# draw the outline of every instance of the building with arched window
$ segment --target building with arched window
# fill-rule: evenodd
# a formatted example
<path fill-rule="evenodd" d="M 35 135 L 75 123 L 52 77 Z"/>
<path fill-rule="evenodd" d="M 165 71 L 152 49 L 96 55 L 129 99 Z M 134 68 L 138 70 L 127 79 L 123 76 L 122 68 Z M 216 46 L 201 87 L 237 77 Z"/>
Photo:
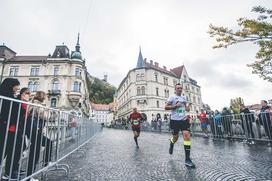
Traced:
<path fill-rule="evenodd" d="M 200 110 L 203 105 L 201 95 L 201 91 L 200 87 L 194 79 L 190 78 L 184 65 L 169 70 L 164 66 L 160 68 L 159 63 L 151 61 L 147 62 L 142 56 L 141 49 L 139 53 L 136 69 L 129 70 L 126 77 L 122 81 L 119 86 L 117 90 L 116 96 L 117 118 L 122 118 L 126 119 L 132 111 L 133 107 L 137 107 L 139 112 L 144 113 L 147 117 L 147 121 L 151 121 L 153 115 L 157 115 L 158 113 L 164 117 L 168 117 L 169 111 L 164 111 L 165 104 L 169 96 L 174 95 L 174 88 L 177 83 L 182 83 L 184 90 L 183 95 L 187 97 L 187 101 L 191 104 L 191 114 L 195 116 L 196 112 Z"/>
<path fill-rule="evenodd" d="M 90 109 L 89 95 L 86 81 L 88 72 L 85 65 L 85 61 L 81 55 L 79 41 L 79 37 L 74 51 L 70 52 L 66 45 L 57 45 L 52 55 L 44 56 L 17 56 L 16 53 L 5 45 L 0 45 L 0 62 L 3 62 L 0 66 L 1 70 L 1 81 L 8 77 L 17 78 L 21 83 L 20 87 L 29 87 L 33 96 L 36 91 L 43 91 L 47 93 L 46 105 L 50 107 L 59 108 L 63 110 L 76 111 L 88 116 Z"/>

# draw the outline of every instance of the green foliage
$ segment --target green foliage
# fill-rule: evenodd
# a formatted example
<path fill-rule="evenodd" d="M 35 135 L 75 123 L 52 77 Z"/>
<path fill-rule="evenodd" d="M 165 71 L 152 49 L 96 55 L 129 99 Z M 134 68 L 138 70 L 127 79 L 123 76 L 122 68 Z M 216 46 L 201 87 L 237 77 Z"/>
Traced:
<path fill-rule="evenodd" d="M 87 81 L 90 98 L 90 101 L 99 104 L 108 104 L 112 102 L 113 102 L 113 97 L 116 90 L 116 88 L 105 82 L 96 78 L 94 78 L 93 82 Z"/>
<path fill-rule="evenodd" d="M 239 114 L 240 112 L 240 105 L 243 104 L 244 104 L 244 102 L 242 98 L 240 97 L 232 99 L 231 98 L 230 104 L 230 108 L 235 114 Z"/>
<path fill-rule="evenodd" d="M 252 42 L 258 45 L 259 49 L 255 56 L 256 60 L 252 63 L 247 65 L 252 68 L 252 73 L 257 74 L 265 80 L 272 82 L 272 22 L 271 24 L 272 16 L 272 10 L 265 8 L 266 7 L 256 6 L 258 7 L 253 7 L 252 12 L 258 13 L 258 17 L 255 19 L 244 18 L 240 18 L 237 20 L 239 25 L 240 29 L 236 31 L 225 27 L 215 26 L 211 24 L 208 32 L 210 36 L 215 38 L 217 43 L 213 48 L 226 48 L 231 45 L 244 42 Z"/>

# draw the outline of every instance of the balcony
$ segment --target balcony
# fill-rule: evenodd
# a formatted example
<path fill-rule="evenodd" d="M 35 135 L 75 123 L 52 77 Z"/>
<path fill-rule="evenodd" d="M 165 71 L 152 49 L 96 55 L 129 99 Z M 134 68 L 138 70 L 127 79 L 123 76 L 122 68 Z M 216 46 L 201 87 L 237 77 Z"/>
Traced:
<path fill-rule="evenodd" d="M 48 95 L 51 96 L 56 96 L 61 95 L 61 90 L 48 90 Z"/>
<path fill-rule="evenodd" d="M 70 91 L 68 94 L 68 98 L 69 100 L 72 104 L 72 106 L 76 106 L 79 102 L 82 97 L 82 94 L 79 92 Z"/>

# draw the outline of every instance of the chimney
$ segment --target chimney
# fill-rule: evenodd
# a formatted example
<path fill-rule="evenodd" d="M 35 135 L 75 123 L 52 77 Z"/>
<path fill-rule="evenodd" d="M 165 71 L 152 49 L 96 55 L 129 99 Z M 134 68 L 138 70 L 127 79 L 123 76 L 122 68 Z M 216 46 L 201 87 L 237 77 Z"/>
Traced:
<path fill-rule="evenodd" d="M 163 69 L 166 70 L 167 70 L 166 66 L 163 66 Z"/>
<path fill-rule="evenodd" d="M 150 64 L 153 65 L 153 60 L 150 60 Z"/>
<path fill-rule="evenodd" d="M 159 67 L 159 66 L 158 62 L 155 62 L 155 66 L 158 67 Z"/>

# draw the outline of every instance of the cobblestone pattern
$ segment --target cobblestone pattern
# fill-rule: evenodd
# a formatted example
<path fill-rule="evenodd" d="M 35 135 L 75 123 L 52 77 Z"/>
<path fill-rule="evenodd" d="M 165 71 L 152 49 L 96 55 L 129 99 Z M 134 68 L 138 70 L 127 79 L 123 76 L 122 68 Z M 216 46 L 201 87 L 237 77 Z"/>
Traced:
<path fill-rule="evenodd" d="M 98 135 L 85 146 L 82 151 L 73 154 L 64 161 L 70 165 L 71 171 L 68 177 L 64 177 L 62 173 L 50 173 L 47 178 L 51 181 L 64 181 L 68 180 L 73 181 L 112 180 L 116 181 L 125 180 L 123 181 L 132 180 L 138 181 L 149 180 L 175 180 L 179 181 L 184 180 L 202 181 L 219 180 L 272 180 L 272 148 L 264 145 L 247 145 L 240 142 L 220 141 L 215 141 L 198 137 L 192 138 L 192 149 L 191 156 L 196 165 L 196 169 L 189 169 L 184 166 L 184 151 L 181 138 L 175 145 L 173 156 L 168 154 L 169 142 L 170 134 L 165 134 L 142 132 L 139 141 L 139 149 L 136 148 L 131 131 L 123 130 L 117 130 L 105 129 L 102 133 Z M 83 156 L 83 150 L 86 156 Z"/>

